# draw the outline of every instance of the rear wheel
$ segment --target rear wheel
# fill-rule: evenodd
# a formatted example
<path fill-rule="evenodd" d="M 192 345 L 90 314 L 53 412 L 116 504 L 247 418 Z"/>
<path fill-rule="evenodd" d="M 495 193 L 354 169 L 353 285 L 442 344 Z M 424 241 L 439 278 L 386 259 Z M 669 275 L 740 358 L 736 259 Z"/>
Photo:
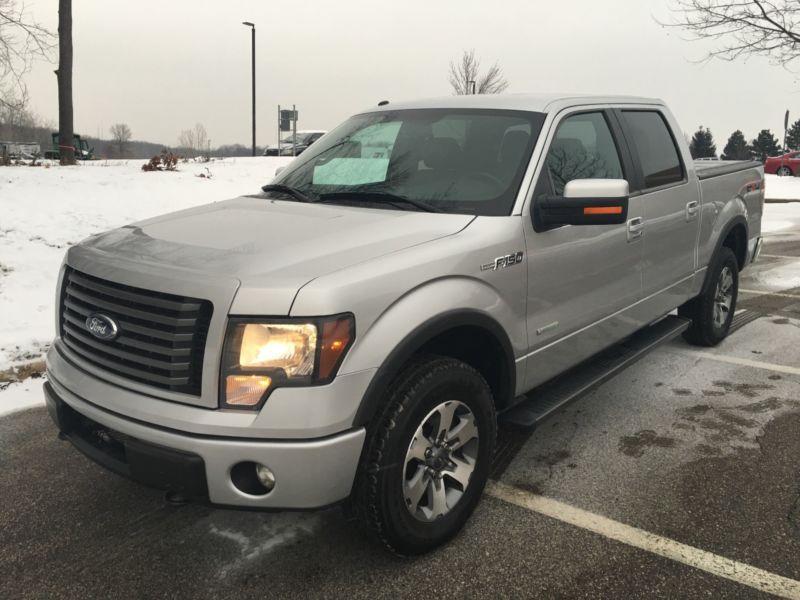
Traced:
<path fill-rule="evenodd" d="M 792 176 L 792 172 L 790 168 L 786 166 L 782 166 L 784 167 L 780 167 L 777 171 L 776 174 L 780 176 Z"/>
<path fill-rule="evenodd" d="M 490 471 L 496 436 L 496 417 L 491 393 L 483 377 L 471 367 L 459 361 L 443 357 L 431 357 L 408 367 L 388 390 L 386 408 L 369 433 L 368 446 L 351 501 L 354 514 L 370 533 L 399 555 L 411 555 L 423 553 L 444 543 L 457 534 L 479 501 Z"/>
<path fill-rule="evenodd" d="M 738 262 L 732 250 L 727 247 L 721 247 L 710 269 L 709 283 L 703 293 L 679 308 L 679 315 L 690 318 L 693 322 L 683 335 L 686 340 L 694 345 L 713 346 L 722 341 L 728 334 L 734 314 L 738 293 Z"/>

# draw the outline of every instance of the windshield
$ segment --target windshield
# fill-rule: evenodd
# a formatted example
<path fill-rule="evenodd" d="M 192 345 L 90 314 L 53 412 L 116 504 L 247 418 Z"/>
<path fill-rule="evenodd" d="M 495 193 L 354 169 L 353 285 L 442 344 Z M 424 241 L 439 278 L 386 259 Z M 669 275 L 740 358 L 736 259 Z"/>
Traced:
<path fill-rule="evenodd" d="M 411 109 L 362 114 L 352 117 L 313 145 L 272 182 L 292 187 L 311 197 L 334 193 L 344 202 L 344 193 L 350 193 L 356 202 L 360 193 L 365 204 L 369 204 L 369 194 L 379 192 L 419 201 L 445 212 L 485 215 L 509 215 L 544 119 L 544 114 L 520 111 L 464 109 Z"/>

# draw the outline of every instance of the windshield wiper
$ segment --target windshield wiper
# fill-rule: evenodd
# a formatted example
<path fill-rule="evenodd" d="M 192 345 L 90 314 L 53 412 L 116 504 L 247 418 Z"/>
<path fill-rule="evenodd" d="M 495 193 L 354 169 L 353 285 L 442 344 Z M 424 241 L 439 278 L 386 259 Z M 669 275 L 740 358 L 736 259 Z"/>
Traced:
<path fill-rule="evenodd" d="M 388 192 L 378 191 L 352 191 L 350 192 L 334 192 L 321 194 L 316 202 L 334 202 L 340 200 L 365 200 L 378 203 L 384 203 L 391 204 L 404 203 L 413 206 L 422 211 L 440 213 L 444 211 L 425 202 L 409 198 Z"/>
<path fill-rule="evenodd" d="M 309 203 L 315 200 L 300 190 L 291 186 L 280 184 L 268 184 L 261 187 L 262 191 L 267 192 L 273 192 L 282 193 L 290 196 L 299 201 Z"/>

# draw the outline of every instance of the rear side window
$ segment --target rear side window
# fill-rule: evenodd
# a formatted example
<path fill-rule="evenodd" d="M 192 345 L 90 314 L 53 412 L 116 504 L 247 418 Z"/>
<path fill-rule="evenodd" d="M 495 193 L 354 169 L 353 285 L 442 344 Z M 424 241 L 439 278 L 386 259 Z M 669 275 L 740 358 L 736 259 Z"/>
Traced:
<path fill-rule="evenodd" d="M 662 115 L 656 111 L 622 111 L 622 117 L 632 138 L 633 143 L 641 165 L 645 188 L 652 188 L 683 181 L 684 173 L 678 150 Z"/>
<path fill-rule="evenodd" d="M 591 178 L 610 179 L 624 178 L 618 151 L 605 117 L 601 112 L 577 114 L 566 118 L 559 125 L 548 152 L 546 162 L 554 193 L 562 197 L 566 185 L 570 180 Z"/>

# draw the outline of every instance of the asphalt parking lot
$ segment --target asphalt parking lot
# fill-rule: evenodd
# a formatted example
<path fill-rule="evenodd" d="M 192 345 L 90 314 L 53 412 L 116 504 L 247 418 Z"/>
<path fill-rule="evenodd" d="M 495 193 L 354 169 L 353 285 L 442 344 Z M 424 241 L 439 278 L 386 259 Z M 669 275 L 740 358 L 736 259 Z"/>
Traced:
<path fill-rule="evenodd" d="M 467 527 L 453 543 L 431 555 L 411 560 L 397 559 L 365 541 L 337 510 L 315 513 L 252 513 L 165 504 L 161 493 L 127 482 L 93 464 L 59 439 L 43 407 L 0 418 L 0 598 L 132 598 L 352 597 L 733 598 L 769 597 L 762 589 L 800 599 L 800 323 L 800 219 L 792 229 L 767 237 L 761 259 L 740 282 L 739 319 L 745 324 L 718 348 L 700 351 L 679 340 L 661 348 L 545 422 L 519 448 L 513 460 L 491 486 Z"/>

